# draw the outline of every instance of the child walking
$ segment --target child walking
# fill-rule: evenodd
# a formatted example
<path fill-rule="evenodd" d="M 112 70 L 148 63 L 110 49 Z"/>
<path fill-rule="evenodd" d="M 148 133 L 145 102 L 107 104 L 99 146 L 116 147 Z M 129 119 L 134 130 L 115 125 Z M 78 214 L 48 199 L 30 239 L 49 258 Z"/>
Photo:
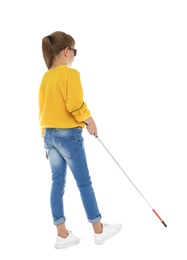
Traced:
<path fill-rule="evenodd" d="M 41 130 L 41 134 L 44 140 L 44 147 L 46 150 L 46 157 L 49 161 L 51 171 L 52 181 L 50 197 L 50 202 L 53 222 L 57 229 L 57 234 L 55 244 L 55 248 L 59 249 L 80 243 L 80 238 L 74 235 L 66 226 L 66 219 L 64 209 L 63 197 L 65 190 L 67 167 L 69 167 L 73 175 L 80 193 L 81 198 L 88 221 L 92 224 L 94 236 L 94 243 L 101 244 L 118 233 L 121 229 L 121 224 L 108 224 L 101 222 L 101 216 L 93 187 L 87 163 L 82 132 L 85 126 L 90 134 L 97 137 L 97 128 L 94 120 L 91 115 L 91 113 L 83 99 L 83 91 L 80 78 L 80 73 L 71 67 L 77 52 L 75 48 L 75 41 L 72 36 L 60 31 L 56 31 L 47 36 L 42 39 L 42 47 L 43 57 L 48 70 L 44 73 L 39 90 L 39 118 Z"/>

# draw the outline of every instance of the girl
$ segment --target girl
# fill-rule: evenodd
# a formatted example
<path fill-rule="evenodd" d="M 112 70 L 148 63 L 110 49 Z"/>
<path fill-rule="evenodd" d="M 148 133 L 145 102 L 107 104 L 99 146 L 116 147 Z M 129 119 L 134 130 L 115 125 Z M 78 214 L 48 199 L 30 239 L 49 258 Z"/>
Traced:
<path fill-rule="evenodd" d="M 67 166 L 72 172 L 79 190 L 83 205 L 88 221 L 92 224 L 94 233 L 94 240 L 96 244 L 101 244 L 105 241 L 119 232 L 121 228 L 121 224 L 110 225 L 101 222 L 101 216 L 92 184 L 87 164 L 82 134 L 82 131 L 85 125 L 90 134 L 97 137 L 97 128 L 94 120 L 91 115 L 90 111 L 83 99 L 83 91 L 80 78 L 80 74 L 77 70 L 70 68 L 77 53 L 75 46 L 75 40 L 69 35 L 63 32 L 57 31 L 43 38 L 42 43 L 42 50 L 44 60 L 48 69 L 43 76 L 39 91 L 39 117 L 42 137 L 44 137 L 44 147 L 46 150 L 46 157 L 49 161 L 52 175 L 52 182 L 50 200 L 51 210 L 54 224 L 57 229 L 57 235 L 55 244 L 55 248 L 64 248 L 79 243 L 80 239 L 67 229 L 65 224 L 66 220 L 64 210 L 63 197 L 65 189 L 66 176 Z"/>

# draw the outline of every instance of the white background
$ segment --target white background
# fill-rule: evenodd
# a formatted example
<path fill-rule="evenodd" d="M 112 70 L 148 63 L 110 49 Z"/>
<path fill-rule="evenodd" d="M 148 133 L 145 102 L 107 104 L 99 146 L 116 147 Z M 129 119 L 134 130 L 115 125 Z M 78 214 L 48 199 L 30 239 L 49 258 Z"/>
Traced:
<path fill-rule="evenodd" d="M 187 9 L 183 0 L 142 1 L 102 0 L 89 1 L 84 0 L 24 1 L 19 0 L 2 2 L 0 8 L 0 27 L 1 86 L 0 97 L 1 129 L 1 171 L 0 194 L 1 212 L 0 219 L 1 259 L 83 259 L 115 258 L 132 260 L 137 259 L 151 260 L 162 259 L 187 259 L 186 244 L 187 224 L 186 202 L 187 194 L 186 190 L 187 126 L 186 114 L 187 110 L 186 79 L 187 63 Z M 45 158 L 38 122 L 38 90 L 42 76 L 46 70 L 41 51 L 41 41 L 43 37 L 57 30 L 65 31 L 75 38 L 78 51 L 73 67 L 80 70 L 85 99 L 97 124 L 100 139 L 106 146 L 129 177 L 150 203 L 150 207 L 129 181 L 98 140 L 91 136 L 84 130 L 85 145 L 91 175 L 103 221 L 111 223 L 121 222 L 124 228 L 118 235 L 101 246 L 94 245 L 92 227 L 87 221 L 75 183 L 70 172 L 68 172 L 65 203 L 67 227 L 82 238 L 80 245 L 62 250 L 53 249 L 56 234 L 56 230 L 52 222 L 49 203 L 49 195 L 51 182 L 48 162 Z M 154 208 L 169 227 L 165 228 L 151 209 Z"/>

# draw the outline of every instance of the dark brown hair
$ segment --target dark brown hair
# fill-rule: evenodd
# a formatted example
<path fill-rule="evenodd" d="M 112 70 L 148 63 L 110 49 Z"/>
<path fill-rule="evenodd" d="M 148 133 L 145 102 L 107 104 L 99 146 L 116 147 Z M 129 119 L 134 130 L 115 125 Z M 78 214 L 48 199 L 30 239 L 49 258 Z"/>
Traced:
<path fill-rule="evenodd" d="M 61 50 L 67 47 L 71 47 L 75 45 L 75 41 L 72 36 L 60 31 L 56 31 L 47 36 L 45 36 L 42 40 L 42 47 L 43 57 L 47 67 L 49 69 L 52 67 L 55 56 L 58 55 Z"/>

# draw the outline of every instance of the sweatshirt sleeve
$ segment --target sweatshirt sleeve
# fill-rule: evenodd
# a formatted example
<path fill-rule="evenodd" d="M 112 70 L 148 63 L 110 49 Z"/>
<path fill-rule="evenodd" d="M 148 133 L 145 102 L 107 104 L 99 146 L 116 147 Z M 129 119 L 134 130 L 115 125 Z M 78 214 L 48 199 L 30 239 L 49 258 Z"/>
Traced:
<path fill-rule="evenodd" d="M 90 113 L 91 114 L 88 108 L 87 109 L 87 104 L 84 102 L 83 97 L 83 91 L 81 82 L 80 78 L 80 74 L 77 70 L 73 69 L 71 69 L 71 72 L 68 77 L 67 86 L 67 94 L 66 107 L 69 112 L 73 115 L 76 121 L 81 122 L 90 117 Z"/>

